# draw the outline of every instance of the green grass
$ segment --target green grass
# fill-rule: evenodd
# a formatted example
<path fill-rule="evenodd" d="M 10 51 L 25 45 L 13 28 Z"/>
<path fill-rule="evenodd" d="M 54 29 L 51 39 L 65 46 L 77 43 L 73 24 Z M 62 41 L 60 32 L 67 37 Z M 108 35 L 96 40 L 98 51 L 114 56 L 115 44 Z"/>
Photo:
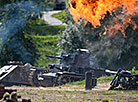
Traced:
<path fill-rule="evenodd" d="M 133 69 L 130 71 L 132 74 L 133 75 L 138 73 L 138 70 Z"/>
<path fill-rule="evenodd" d="M 67 22 L 66 18 L 69 14 L 70 13 L 66 10 L 63 10 L 63 11 L 52 15 L 52 17 L 54 17 L 60 20 L 65 23 Z"/>
<path fill-rule="evenodd" d="M 47 88 L 41 89 L 37 88 L 31 89 L 33 88 L 18 88 L 21 90 L 18 90 L 18 94 L 24 97 L 26 97 L 26 99 L 32 98 L 31 99 L 31 101 L 34 102 L 45 102 L 46 100 L 50 102 L 64 102 L 62 101 L 69 102 L 137 102 L 137 95 L 135 95 L 129 92 L 132 92 L 130 91 L 111 91 L 103 90 L 105 91 L 100 90 L 96 91 L 98 90 L 72 90 L 73 85 L 69 87 L 64 86 L 64 88 L 66 88 L 67 89 L 62 89 L 63 87 L 59 90 L 53 87 L 54 88 Z M 70 90 L 65 90 L 68 89 Z M 136 92 L 138 91 L 133 91 Z"/>
<path fill-rule="evenodd" d="M 114 76 L 114 75 L 110 76 L 107 76 L 101 77 L 97 79 L 97 83 L 104 83 L 111 82 L 113 80 Z M 72 82 L 65 84 L 68 85 L 85 85 L 85 80 L 81 80 L 83 81 Z"/>
<path fill-rule="evenodd" d="M 47 8 L 53 8 L 55 5 L 56 4 L 52 2 L 48 2 L 47 4 Z"/>
<path fill-rule="evenodd" d="M 107 92 L 103 93 L 103 95 L 116 95 L 116 93 L 114 92 Z"/>
<path fill-rule="evenodd" d="M 83 81 L 72 82 L 65 84 L 68 85 L 85 85 L 85 80 L 81 80 Z"/>
<path fill-rule="evenodd" d="M 57 56 L 58 50 L 57 46 L 58 42 L 57 40 L 59 36 L 59 33 L 63 31 L 65 28 L 65 26 L 52 26 L 48 25 L 45 21 L 39 19 L 33 18 L 29 21 L 29 26 L 28 30 L 29 30 L 31 36 L 34 40 L 38 50 L 37 55 L 38 53 L 39 57 L 34 64 L 36 66 L 46 67 L 49 64 L 53 64 L 57 63 L 58 60 L 50 58 L 45 57 L 46 54 L 50 55 Z"/>
<path fill-rule="evenodd" d="M 36 36 L 37 35 L 41 36 L 50 35 L 57 35 L 58 34 L 65 29 L 65 26 L 31 26 L 30 28 L 31 32 L 34 32 Z"/>
<path fill-rule="evenodd" d="M 32 26 L 36 26 L 37 24 L 37 26 L 40 25 L 48 25 L 48 23 L 41 19 L 35 18 L 33 18 L 29 20 L 29 24 Z"/>
<path fill-rule="evenodd" d="M 133 91 L 135 92 L 129 92 L 132 94 L 138 94 L 138 91 Z"/>
<path fill-rule="evenodd" d="M 68 2 L 69 0 L 65 0 L 66 8 L 70 7 L 69 6 L 69 3 Z"/>
<path fill-rule="evenodd" d="M 132 102 L 138 102 L 138 100 L 134 100 L 136 101 L 129 101 Z"/>
<path fill-rule="evenodd" d="M 98 80 L 98 83 L 104 83 L 111 82 L 113 80 L 114 76 L 115 75 L 110 75 L 112 76 L 106 76 L 98 78 L 97 82 Z"/>
<path fill-rule="evenodd" d="M 59 33 L 65 29 L 65 26 L 39 26 L 37 27 L 33 26 L 31 30 L 37 34 L 33 35 L 32 34 L 32 38 L 35 40 L 37 47 L 38 51 L 39 49 L 38 55 L 39 53 L 39 57 L 36 61 L 34 65 L 37 66 L 45 67 L 49 64 L 56 64 L 58 60 L 56 59 L 49 58 L 45 57 L 46 54 L 50 55 L 57 56 L 58 50 L 57 46 L 58 42 L 57 40 L 59 36 Z"/>
<path fill-rule="evenodd" d="M 109 99 L 106 98 L 105 100 L 104 98 L 102 102 L 110 102 Z"/>
<path fill-rule="evenodd" d="M 33 36 L 31 37 L 35 40 L 37 47 L 37 49 L 40 51 L 38 53 L 40 56 L 37 60 L 35 64 L 36 66 L 40 66 L 44 67 L 48 65 L 49 64 L 53 64 L 57 62 L 57 60 L 55 59 L 45 57 L 46 54 L 50 55 L 57 56 L 58 48 L 57 47 L 57 43 L 58 35 L 49 35 L 45 36 Z"/>

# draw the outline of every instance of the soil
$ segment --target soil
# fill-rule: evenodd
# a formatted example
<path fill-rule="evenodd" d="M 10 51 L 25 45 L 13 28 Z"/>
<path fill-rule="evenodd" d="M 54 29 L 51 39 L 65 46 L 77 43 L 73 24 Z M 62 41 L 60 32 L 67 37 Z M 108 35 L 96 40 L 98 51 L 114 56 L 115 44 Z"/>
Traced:
<path fill-rule="evenodd" d="M 136 90 L 116 90 L 108 91 L 109 86 L 110 87 L 109 83 L 105 83 L 103 84 L 99 84 L 94 88 L 91 90 L 85 90 L 85 86 L 83 85 L 66 85 L 55 87 L 33 87 L 23 86 L 19 86 L 5 87 L 8 89 L 16 89 L 18 90 L 18 94 L 22 96 L 22 98 L 29 99 L 31 99 L 32 102 L 67 102 L 138 102 L 138 91 Z"/>

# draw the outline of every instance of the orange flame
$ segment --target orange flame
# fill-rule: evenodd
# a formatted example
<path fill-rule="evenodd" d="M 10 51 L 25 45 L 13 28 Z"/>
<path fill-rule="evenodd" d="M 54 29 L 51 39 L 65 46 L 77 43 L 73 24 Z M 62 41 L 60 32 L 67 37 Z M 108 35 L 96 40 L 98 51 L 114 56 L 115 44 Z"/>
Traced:
<path fill-rule="evenodd" d="M 94 27 L 101 26 L 100 20 L 105 18 L 105 16 L 107 13 L 107 11 L 111 13 L 109 14 L 112 14 L 112 12 L 116 12 L 119 9 L 117 8 L 121 8 L 123 9 L 119 11 L 121 12 L 120 14 L 115 16 L 114 20 L 109 20 L 110 22 L 109 26 L 107 28 L 109 31 L 110 36 L 114 35 L 119 30 L 121 30 L 124 36 L 125 36 L 124 30 L 130 23 L 134 25 L 133 29 L 136 29 L 137 27 L 134 21 L 133 22 L 131 16 L 134 15 L 138 14 L 138 0 L 69 0 L 70 6 L 69 10 L 71 15 L 73 16 L 73 19 L 77 22 L 75 23 L 80 23 L 80 20 L 81 18 L 90 22 Z"/>

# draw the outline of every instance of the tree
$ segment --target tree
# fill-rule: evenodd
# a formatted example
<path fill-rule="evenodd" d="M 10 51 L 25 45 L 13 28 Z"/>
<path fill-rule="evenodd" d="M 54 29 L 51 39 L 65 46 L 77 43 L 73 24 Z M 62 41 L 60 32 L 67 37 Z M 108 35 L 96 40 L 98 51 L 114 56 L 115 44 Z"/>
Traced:
<path fill-rule="evenodd" d="M 37 57 L 37 52 L 36 48 L 35 43 L 31 37 L 30 36 L 28 30 L 27 30 L 29 25 L 28 21 L 33 17 L 38 17 L 43 9 L 44 5 L 43 5 L 45 0 L 40 0 L 42 1 L 36 0 L 1 0 L 0 3 L 0 23 L 1 21 L 0 30 L 0 39 L 1 43 L 0 50 L 0 65 L 4 65 L 5 64 L 9 61 L 12 60 L 19 61 L 23 61 L 24 63 L 28 62 L 33 64 L 35 60 L 38 56 Z"/>
<path fill-rule="evenodd" d="M 105 30 L 104 26 L 105 26 L 109 23 L 109 19 L 113 19 L 113 15 L 107 14 L 104 20 L 101 20 L 102 26 L 95 28 L 90 24 L 89 23 L 85 26 L 83 26 L 84 24 L 82 21 L 81 24 L 69 23 L 66 30 L 62 33 L 59 42 L 59 46 L 62 50 L 64 52 L 71 52 L 76 49 L 79 48 L 85 48 L 89 49 L 92 53 L 98 60 L 101 67 L 110 69 L 115 70 L 119 69 L 117 68 L 122 68 L 127 69 L 131 68 L 135 65 L 138 69 L 138 63 L 137 65 L 138 59 L 138 44 L 137 46 L 138 40 L 138 28 L 134 30 L 133 29 L 134 24 L 129 24 L 129 25 L 125 30 L 124 28 L 127 37 L 125 38 L 120 30 L 119 32 L 118 30 L 117 34 L 111 37 L 110 37 L 108 32 L 107 35 L 104 35 Z M 137 16 L 134 16 L 133 19 L 136 23 L 136 25 L 138 25 L 137 18 Z"/>

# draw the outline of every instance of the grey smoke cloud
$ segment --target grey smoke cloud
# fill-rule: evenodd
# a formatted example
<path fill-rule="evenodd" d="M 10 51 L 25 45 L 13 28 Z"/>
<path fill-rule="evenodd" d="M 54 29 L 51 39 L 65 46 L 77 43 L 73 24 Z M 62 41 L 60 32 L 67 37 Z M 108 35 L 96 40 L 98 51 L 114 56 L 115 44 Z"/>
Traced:
<path fill-rule="evenodd" d="M 1 53 L 1 45 L 3 42 L 3 44 L 7 42 L 9 38 L 16 36 L 16 35 L 19 31 L 25 27 L 28 21 L 31 16 L 37 16 L 39 15 L 42 8 L 37 3 L 33 1 L 25 1 L 23 2 L 19 2 L 5 5 L 5 6 L 1 8 L 4 12 L 1 13 L 3 13 L 1 17 L 0 15 L 0 18 L 2 22 L 0 24 L 0 55 Z M 31 55 L 24 46 L 20 40 L 16 40 L 11 43 L 10 42 L 10 47 L 14 47 L 12 48 L 18 50 L 18 52 L 24 60 L 29 61 L 30 59 L 30 55 Z"/>
<path fill-rule="evenodd" d="M 11 37 L 21 29 L 25 26 L 30 16 L 35 15 L 33 16 L 37 16 L 40 12 L 40 9 L 42 8 L 38 7 L 37 3 L 30 1 L 26 1 L 24 2 L 15 3 L 9 4 L 4 6 L 3 9 L 6 10 L 5 15 L 8 15 L 5 17 L 4 15 L 3 21 L 0 28 L 0 38 L 4 39 L 4 41 L 8 39 L 10 37 Z"/>

